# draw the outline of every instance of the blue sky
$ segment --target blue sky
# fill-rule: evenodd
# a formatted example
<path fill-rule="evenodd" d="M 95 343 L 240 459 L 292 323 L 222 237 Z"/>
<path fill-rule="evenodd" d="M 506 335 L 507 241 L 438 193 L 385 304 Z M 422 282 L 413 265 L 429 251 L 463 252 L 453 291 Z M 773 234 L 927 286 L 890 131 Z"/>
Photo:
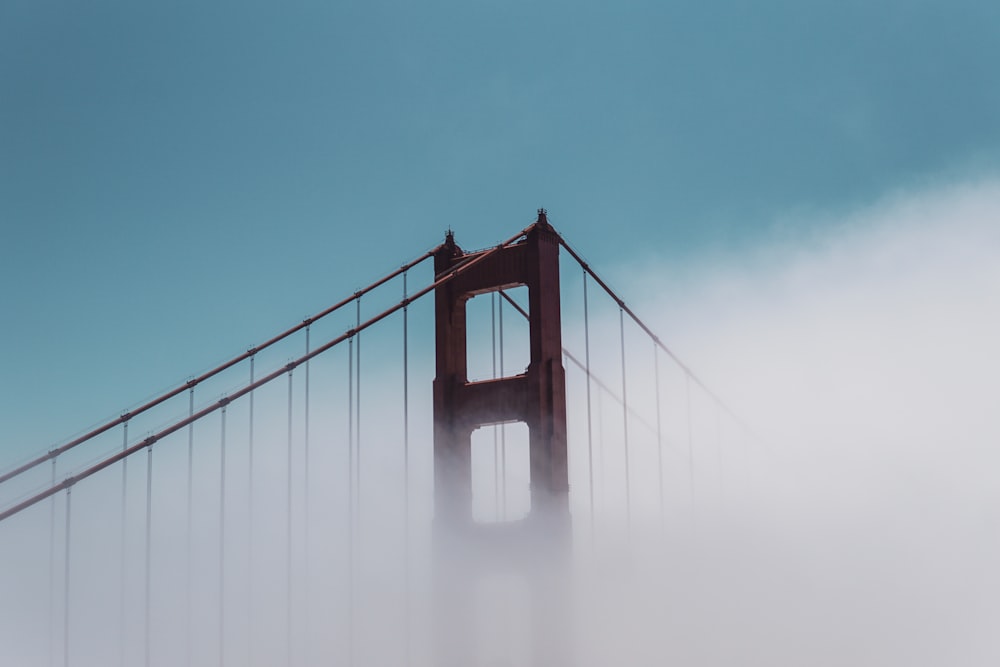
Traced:
<path fill-rule="evenodd" d="M 806 652 L 824 665 L 999 665 L 1000 495 L 996 486 L 1000 312 L 1000 3 L 983 1 L 461 2 L 185 2 L 4 0 L 0 11 L 0 470 L 260 342 L 436 245 L 450 226 L 465 247 L 491 246 L 531 222 L 542 205 L 555 225 L 766 442 L 750 448 L 698 393 L 688 408 L 681 373 L 663 371 L 665 448 L 632 420 L 632 492 L 622 489 L 617 406 L 599 391 L 597 415 L 599 499 L 610 517 L 630 492 L 639 520 L 655 506 L 665 449 L 669 526 L 699 525 L 686 549 L 652 550 L 591 580 L 617 588 L 622 573 L 650 570 L 636 598 L 678 615 L 667 619 L 640 604 L 606 605 L 617 621 L 636 664 L 793 664 Z M 399 489 L 399 319 L 364 337 L 365 511 L 377 517 Z M 117 600 L 99 587 L 119 562 L 105 553 L 118 542 L 118 477 L 107 472 L 73 493 L 74 531 L 96 530 L 73 544 L 75 561 L 95 564 L 80 583 L 73 633 L 116 655 Z M 45 648 L 48 521 L 25 512 L 24 531 L 1 553 L 0 662 L 23 665 Z M 344 503 L 342 484 L 324 475 L 344 469 L 345 351 L 341 348 L 313 363 L 313 486 L 329 556 L 313 590 L 327 604 L 343 550 L 327 522 Z M 429 313 L 414 307 L 412 414 L 415 526 L 429 519 L 430 384 Z M 285 382 L 256 392 L 257 487 L 285 497 Z M 155 543 L 181 544 L 178 490 L 186 465 L 180 434 L 157 448 Z M 214 416 L 194 429 L 202 520 L 213 548 L 220 423 Z M 244 547 L 239 526 L 248 449 L 248 405 L 238 401 L 229 407 L 231 537 Z M 591 313 L 594 366 L 613 383 L 619 368 L 616 308 L 595 298 Z M 573 518 L 584 521 L 580 372 L 568 368 Z M 647 340 L 629 331 L 630 397 L 649 424 L 651 350 Z M 60 475 L 120 446 L 119 429 L 58 461 Z M 180 594 L 180 558 L 155 563 L 154 601 Z M 564 300 L 564 342 L 580 351 L 577 272 Z M 295 471 L 304 480 L 302 372 L 295 371 Z M 188 407 L 182 403 L 129 422 L 133 442 Z M 366 564 L 381 583 L 397 550 L 372 539 Z M 302 338 L 259 360 L 262 373 L 301 353 Z M 157 624 L 156 650 L 181 652 L 171 623 Z M 239 375 L 197 390 L 201 402 L 246 380 Z M 129 464 L 131 502 L 141 502 L 143 467 Z M 261 615 L 259 645 L 285 620 Z M 350 313 L 314 336 L 317 344 L 346 328 Z M 393 292 L 363 302 L 366 314 L 397 297 Z M 45 468 L 4 498 L 46 481 Z M 378 633 L 376 651 L 397 650 Z"/>
<path fill-rule="evenodd" d="M 994 173 L 1000 148 L 1000 5 L 994 2 L 620 2 L 329 2 L 55 2 L 11 0 L 0 7 L 0 299 L 3 327 L 0 461 L 42 447 L 241 350 L 341 297 L 437 243 L 449 226 L 472 248 L 494 243 L 532 220 L 539 205 L 595 266 L 620 276 L 632 262 L 690 263 L 718 251 L 738 255 L 776 238 L 800 238 L 884 194 Z"/>

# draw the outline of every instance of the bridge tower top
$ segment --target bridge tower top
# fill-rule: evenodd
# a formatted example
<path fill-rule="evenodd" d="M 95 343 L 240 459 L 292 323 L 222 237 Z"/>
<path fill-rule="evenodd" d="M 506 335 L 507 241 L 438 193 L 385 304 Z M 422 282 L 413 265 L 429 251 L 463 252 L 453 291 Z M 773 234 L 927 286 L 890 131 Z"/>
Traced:
<path fill-rule="evenodd" d="M 559 281 L 559 237 L 548 223 L 545 210 L 539 208 L 537 221 L 529 227 L 523 241 L 501 248 L 436 290 L 436 375 L 434 386 L 435 515 L 471 522 L 471 433 L 480 426 L 506 422 L 523 422 L 528 426 L 531 494 L 531 519 L 540 520 L 542 514 L 568 513 L 568 484 L 566 427 L 565 380 L 562 357 Z M 522 374 L 478 382 L 468 381 L 467 357 L 466 302 L 474 296 L 521 286 L 528 287 L 528 305 L 530 363 Z M 435 272 L 440 275 L 488 251 L 465 253 L 455 242 L 452 231 L 435 256 Z"/>

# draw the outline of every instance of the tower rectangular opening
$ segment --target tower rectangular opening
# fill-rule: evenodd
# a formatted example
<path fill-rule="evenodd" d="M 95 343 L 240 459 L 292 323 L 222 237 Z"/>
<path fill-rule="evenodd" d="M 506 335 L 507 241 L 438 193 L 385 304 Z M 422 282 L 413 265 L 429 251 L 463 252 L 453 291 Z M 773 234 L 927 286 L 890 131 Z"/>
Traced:
<path fill-rule="evenodd" d="M 471 444 L 472 484 L 472 519 L 480 523 L 499 523 L 519 520 L 527 516 L 531 508 L 530 479 L 529 430 L 524 422 L 507 423 L 482 426 L 472 433 Z"/>
<path fill-rule="evenodd" d="M 528 289 L 525 285 L 480 294 L 466 301 L 466 333 L 467 373 L 469 381 L 478 381 L 511 376 L 523 373 L 530 361 L 529 322 L 503 295 L 505 294 L 526 311 L 528 307 Z"/>

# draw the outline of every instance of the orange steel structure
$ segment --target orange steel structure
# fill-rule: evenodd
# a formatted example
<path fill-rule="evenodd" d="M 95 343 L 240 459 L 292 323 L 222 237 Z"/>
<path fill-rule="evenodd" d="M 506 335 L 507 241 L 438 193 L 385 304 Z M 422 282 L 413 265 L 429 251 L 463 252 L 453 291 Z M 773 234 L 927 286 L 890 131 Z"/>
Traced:
<path fill-rule="evenodd" d="M 565 627 L 564 610 L 558 610 L 562 587 L 554 584 L 567 569 L 570 537 L 567 456 L 565 374 L 562 362 L 559 274 L 560 238 L 548 222 L 543 208 L 522 241 L 490 251 L 464 253 L 450 232 L 433 257 L 438 277 L 480 258 L 476 265 L 435 289 L 436 327 L 436 377 L 433 385 L 436 561 L 438 565 L 437 588 L 443 610 L 437 616 L 439 635 L 438 664 L 450 667 L 477 664 L 473 610 L 476 582 L 486 573 L 501 571 L 524 577 L 530 593 L 533 665 L 568 665 L 557 628 Z M 494 523 L 472 521 L 472 432 L 483 425 L 523 421 L 529 430 L 530 510 L 522 520 Z M 467 372 L 466 302 L 474 296 L 524 285 L 528 288 L 530 363 L 523 374 L 469 383 Z"/>

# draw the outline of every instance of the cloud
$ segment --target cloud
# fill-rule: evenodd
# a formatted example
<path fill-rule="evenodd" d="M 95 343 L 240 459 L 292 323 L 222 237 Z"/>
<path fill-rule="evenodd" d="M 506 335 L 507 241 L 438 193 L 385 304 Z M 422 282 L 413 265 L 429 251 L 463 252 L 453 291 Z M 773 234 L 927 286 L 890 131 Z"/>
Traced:
<path fill-rule="evenodd" d="M 566 612 L 550 631 L 575 633 L 574 666 L 647 665 L 991 666 L 1000 662 L 1000 573 L 1000 492 L 995 472 L 1000 466 L 1000 354 L 1000 181 L 986 181 L 899 194 L 851 215 L 824 220 L 823 232 L 798 235 L 794 218 L 754 248 L 677 265 L 630 267 L 613 275 L 623 294 L 684 359 L 753 428 L 750 436 L 693 386 L 689 403 L 685 378 L 634 329 L 625 329 L 629 400 L 629 486 L 626 492 L 620 383 L 618 312 L 592 296 L 592 362 L 609 390 L 593 387 L 594 541 L 590 541 L 585 394 L 579 369 L 567 364 L 575 545 Z M 365 379 L 364 431 L 363 517 L 356 557 L 355 649 L 359 665 L 398 663 L 405 652 L 402 635 L 409 626 L 416 665 L 431 664 L 430 431 L 429 378 L 413 379 L 410 582 L 403 571 L 400 415 L 382 413 L 400 391 L 397 371 L 380 368 Z M 257 455 L 255 525 L 252 543 L 248 519 L 247 405 L 235 401 L 229 412 L 226 596 L 227 654 L 231 660 L 277 665 L 286 655 L 286 396 L 283 384 L 258 396 Z M 309 544 L 301 515 L 293 523 L 294 656 L 301 665 L 344 658 L 349 642 L 345 424 L 333 406 L 345 406 L 344 357 L 313 364 L 312 467 L 336 475 L 312 474 Z M 104 664 L 117 659 L 120 585 L 119 478 L 112 473 L 74 491 L 72 642 L 81 652 L 73 664 Z M 47 664 L 49 628 L 48 507 L 42 506 L 0 527 L 0 663 Z M 183 662 L 186 645 L 186 596 L 185 437 L 158 445 L 154 507 L 153 664 Z M 193 575 L 194 663 L 217 664 L 219 424 L 197 428 Z M 483 581 L 477 621 L 482 645 L 497 664 L 522 664 L 530 628 L 525 580 L 500 577 Z M 141 457 L 129 469 L 126 649 L 130 662 L 142 657 L 144 469 Z M 295 403 L 294 507 L 305 507 L 301 404 Z M 61 542 L 58 536 L 53 609 L 57 654 L 61 649 Z M 575 354 L 581 350 L 580 323 L 567 298 L 565 343 Z M 489 453 L 478 457 L 487 486 L 495 480 Z M 405 585 L 411 587 L 413 613 L 408 621 L 400 600 Z M 378 336 L 365 338 L 367 359 L 379 359 Z M 542 596 L 551 604 L 560 590 L 557 580 Z M 492 447 L 492 434 L 482 433 L 477 446 Z M 511 469 L 511 485 L 527 482 Z"/>
<path fill-rule="evenodd" d="M 766 445 L 757 449 L 745 473 L 757 476 L 753 493 L 729 494 L 715 512 L 701 515 L 712 551 L 692 581 L 711 576 L 688 602 L 696 605 L 703 592 L 718 604 L 694 625 L 684 645 L 735 641 L 741 650 L 683 654 L 691 664 L 988 665 L 1000 660 L 1000 642 L 993 631 L 1000 619 L 1000 580 L 994 564 L 1000 559 L 1000 491 L 994 476 L 1000 462 L 1000 356 L 996 352 L 1000 325 L 1000 181 L 986 180 L 923 192 L 902 193 L 825 226 L 822 234 L 765 241 L 749 255 L 676 268 L 647 267 L 627 289 L 635 295 L 643 284 L 663 286 L 662 295 L 638 303 L 688 362 L 750 422 Z M 712 475 L 712 457 L 702 456 L 701 476 Z M 752 547 L 739 555 L 719 555 L 748 544 Z"/>

